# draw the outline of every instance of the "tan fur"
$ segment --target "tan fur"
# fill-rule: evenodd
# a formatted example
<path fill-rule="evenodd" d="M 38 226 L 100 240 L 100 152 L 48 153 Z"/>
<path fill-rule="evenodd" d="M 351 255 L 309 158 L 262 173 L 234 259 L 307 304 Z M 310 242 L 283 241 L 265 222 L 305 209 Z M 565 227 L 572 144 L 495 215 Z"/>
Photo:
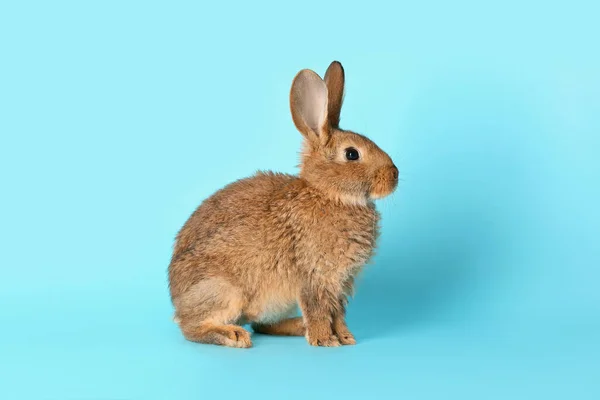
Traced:
<path fill-rule="evenodd" d="M 333 62 L 328 70 L 325 83 L 314 71 L 304 70 L 295 77 L 289 97 L 294 123 L 305 137 L 299 176 L 269 172 L 261 172 L 228 185 L 203 202 L 190 217 L 178 234 L 169 270 L 170 291 L 175 310 L 175 318 L 186 338 L 193 341 L 237 347 L 251 347 L 250 335 L 239 324 L 251 322 L 254 330 L 261 333 L 287 335 L 305 335 L 310 345 L 331 346 L 356 343 L 345 322 L 346 297 L 352 293 L 354 278 L 373 254 L 378 234 L 379 215 L 372 200 L 388 195 L 397 187 L 398 172 L 389 156 L 364 136 L 338 128 L 344 88 L 344 74 L 341 64 Z M 355 147 L 361 155 L 358 161 L 348 161 L 345 156 L 347 147 Z M 297 304 L 301 308 L 303 318 L 287 319 Z M 317 95 L 317 106 L 310 104 Z"/>
<path fill-rule="evenodd" d="M 306 331 L 304 323 L 302 317 L 296 317 L 294 318 L 289 318 L 276 322 L 272 324 L 256 323 L 256 322 L 252 324 L 253 330 L 258 333 L 273 335 L 294 336 L 304 336 Z"/>

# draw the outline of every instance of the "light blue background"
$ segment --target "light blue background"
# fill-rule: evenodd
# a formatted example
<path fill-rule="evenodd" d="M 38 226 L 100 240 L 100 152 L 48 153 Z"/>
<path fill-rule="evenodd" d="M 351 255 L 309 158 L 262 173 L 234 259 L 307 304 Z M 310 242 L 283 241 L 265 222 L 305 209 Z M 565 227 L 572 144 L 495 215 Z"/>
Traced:
<path fill-rule="evenodd" d="M 591 2 L 410 2 L 323 3 L 314 1 L 272 2 L 7 2 L 0 4 L 0 322 L 0 399 L 169 399 L 248 398 L 303 399 L 319 398 L 496 399 L 600 399 L 600 161 L 600 97 L 599 8 Z M 292 78 L 303 67 L 322 73 L 334 58 L 343 62 L 347 73 L 347 92 L 341 125 L 368 135 L 392 155 L 404 178 L 395 196 L 378 203 L 384 219 L 379 254 L 363 276 L 349 311 L 349 324 L 360 344 L 336 349 L 310 348 L 303 338 L 254 337 L 254 349 L 240 350 L 186 343 L 172 321 L 166 283 L 166 270 L 175 233 L 200 201 L 227 183 L 264 168 L 294 173 L 301 139 L 290 119 L 287 97 Z"/>

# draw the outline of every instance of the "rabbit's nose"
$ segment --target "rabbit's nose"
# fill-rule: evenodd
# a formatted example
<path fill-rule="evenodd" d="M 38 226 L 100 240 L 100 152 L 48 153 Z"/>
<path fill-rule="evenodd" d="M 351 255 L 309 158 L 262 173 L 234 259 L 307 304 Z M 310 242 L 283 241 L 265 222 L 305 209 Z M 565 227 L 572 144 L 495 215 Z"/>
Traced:
<path fill-rule="evenodd" d="M 399 173 L 398 168 L 394 165 L 392 165 L 392 176 L 394 180 L 397 180 L 399 175 Z"/>

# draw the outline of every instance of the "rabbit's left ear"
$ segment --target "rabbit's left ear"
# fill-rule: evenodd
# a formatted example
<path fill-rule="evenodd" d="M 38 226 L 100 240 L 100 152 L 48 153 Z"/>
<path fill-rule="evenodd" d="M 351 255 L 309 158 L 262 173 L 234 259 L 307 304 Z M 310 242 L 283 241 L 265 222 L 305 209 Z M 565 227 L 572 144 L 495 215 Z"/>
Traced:
<path fill-rule="evenodd" d="M 344 70 L 341 63 L 337 61 L 333 61 L 327 69 L 324 80 L 327 87 L 328 95 L 328 120 L 331 127 L 335 128 L 339 127 L 340 116 L 344 93 L 345 77 Z"/>

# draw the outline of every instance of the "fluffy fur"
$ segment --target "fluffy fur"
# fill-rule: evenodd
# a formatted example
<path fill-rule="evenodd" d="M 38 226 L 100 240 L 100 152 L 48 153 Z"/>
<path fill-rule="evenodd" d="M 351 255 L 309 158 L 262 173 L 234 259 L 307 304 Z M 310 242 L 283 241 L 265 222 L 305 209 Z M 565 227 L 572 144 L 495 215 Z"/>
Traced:
<path fill-rule="evenodd" d="M 346 299 L 353 289 L 354 278 L 372 255 L 378 234 L 379 215 L 372 200 L 391 194 L 397 186 L 398 171 L 389 156 L 365 136 L 338 128 L 344 92 L 344 70 L 339 62 L 332 62 L 323 80 L 313 71 L 301 70 L 294 79 L 290 95 L 290 104 L 294 124 L 305 137 L 299 176 L 268 172 L 260 172 L 253 176 L 233 183 L 218 191 L 200 205 L 178 233 L 169 270 L 170 291 L 175 310 L 175 318 L 187 340 L 236 347 L 251 347 L 250 333 L 240 326 L 250 322 L 255 332 L 280 335 L 304 335 L 312 346 L 334 346 L 356 344 L 345 322 Z M 347 148 L 355 148 L 361 156 L 358 160 L 347 160 Z M 288 318 L 297 305 L 301 306 L 302 318 Z"/>

